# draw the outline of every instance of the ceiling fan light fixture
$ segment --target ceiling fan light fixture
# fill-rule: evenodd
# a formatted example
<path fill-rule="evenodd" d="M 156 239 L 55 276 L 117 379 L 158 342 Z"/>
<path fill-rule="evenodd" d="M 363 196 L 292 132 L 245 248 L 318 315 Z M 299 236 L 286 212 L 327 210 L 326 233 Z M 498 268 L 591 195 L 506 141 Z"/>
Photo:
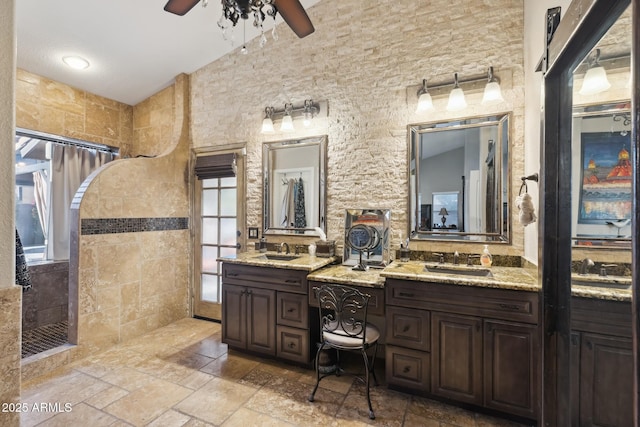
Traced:
<path fill-rule="evenodd" d="M 63 56 L 62 61 L 68 66 L 77 70 L 82 70 L 88 68 L 90 64 L 87 60 L 79 56 L 72 55 L 70 56 Z"/>

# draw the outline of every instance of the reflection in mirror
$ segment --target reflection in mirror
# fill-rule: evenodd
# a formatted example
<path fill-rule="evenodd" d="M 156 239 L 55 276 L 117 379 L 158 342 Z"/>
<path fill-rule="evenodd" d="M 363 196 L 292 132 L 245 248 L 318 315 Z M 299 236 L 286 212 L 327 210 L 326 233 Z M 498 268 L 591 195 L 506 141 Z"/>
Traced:
<path fill-rule="evenodd" d="M 572 234 L 575 247 L 631 248 L 632 185 L 633 173 L 630 157 L 631 150 L 630 57 L 631 45 L 630 6 L 574 71 L 572 142 Z"/>
<path fill-rule="evenodd" d="M 409 164 L 411 221 L 410 235 L 412 239 L 439 239 L 472 241 L 509 242 L 509 236 L 509 114 L 493 116 L 467 118 L 448 122 L 426 123 L 409 126 Z"/>
<path fill-rule="evenodd" d="M 327 136 L 263 143 L 263 178 L 264 198 L 263 213 L 264 233 L 275 234 L 299 234 L 316 235 L 316 226 L 326 232 L 325 212 Z"/>

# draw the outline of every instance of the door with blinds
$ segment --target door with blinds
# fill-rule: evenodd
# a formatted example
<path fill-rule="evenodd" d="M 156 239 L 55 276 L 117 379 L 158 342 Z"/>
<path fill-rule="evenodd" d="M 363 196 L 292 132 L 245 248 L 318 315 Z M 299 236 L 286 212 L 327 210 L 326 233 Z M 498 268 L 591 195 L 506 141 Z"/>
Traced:
<path fill-rule="evenodd" d="M 245 236 L 244 187 L 244 158 L 240 152 L 202 155 L 196 157 L 195 166 L 194 217 L 195 233 L 194 246 L 193 311 L 194 316 L 214 320 L 221 320 L 222 272 L 218 257 L 234 255 L 243 249 L 246 242 Z"/>

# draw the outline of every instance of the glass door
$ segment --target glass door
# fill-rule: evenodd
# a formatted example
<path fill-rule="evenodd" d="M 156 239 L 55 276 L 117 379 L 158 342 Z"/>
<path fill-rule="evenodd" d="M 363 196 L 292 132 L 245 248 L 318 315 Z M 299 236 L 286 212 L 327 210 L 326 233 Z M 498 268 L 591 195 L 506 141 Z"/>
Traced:
<path fill-rule="evenodd" d="M 243 202 L 244 198 L 243 183 L 243 169 L 240 160 L 237 166 L 236 176 L 230 177 L 196 180 L 196 189 L 194 209 L 194 223 L 197 229 L 195 233 L 193 295 L 194 299 L 193 312 L 194 316 L 215 320 L 221 320 L 222 273 L 221 264 L 217 258 L 224 256 L 232 256 L 244 248 L 244 225 Z"/>

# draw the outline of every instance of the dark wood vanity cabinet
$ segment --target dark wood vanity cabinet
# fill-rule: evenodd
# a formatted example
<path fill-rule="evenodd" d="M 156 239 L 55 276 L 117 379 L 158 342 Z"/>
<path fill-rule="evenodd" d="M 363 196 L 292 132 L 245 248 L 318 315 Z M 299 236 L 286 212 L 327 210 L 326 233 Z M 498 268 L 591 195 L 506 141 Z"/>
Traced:
<path fill-rule="evenodd" d="M 310 360 L 309 315 L 308 316 L 306 271 L 223 263 L 222 276 L 222 341 L 234 349 L 272 356 L 307 365 Z"/>
<path fill-rule="evenodd" d="M 276 326 L 275 322 L 276 308 L 276 292 L 272 290 L 233 285 L 223 285 L 222 298 L 224 302 L 223 307 L 222 331 L 223 341 L 233 348 L 247 350 L 253 352 L 276 356 Z"/>
<path fill-rule="evenodd" d="M 538 294 L 531 292 L 386 279 L 387 314 L 386 361 L 387 384 L 391 387 L 487 408 L 534 420 L 538 413 L 539 361 Z"/>
<path fill-rule="evenodd" d="M 631 331 L 631 303 L 583 298 L 572 298 L 571 338 L 572 380 L 572 403 L 573 409 L 572 420 L 573 426 L 595 426 L 624 427 L 633 425 L 633 361 Z"/>

